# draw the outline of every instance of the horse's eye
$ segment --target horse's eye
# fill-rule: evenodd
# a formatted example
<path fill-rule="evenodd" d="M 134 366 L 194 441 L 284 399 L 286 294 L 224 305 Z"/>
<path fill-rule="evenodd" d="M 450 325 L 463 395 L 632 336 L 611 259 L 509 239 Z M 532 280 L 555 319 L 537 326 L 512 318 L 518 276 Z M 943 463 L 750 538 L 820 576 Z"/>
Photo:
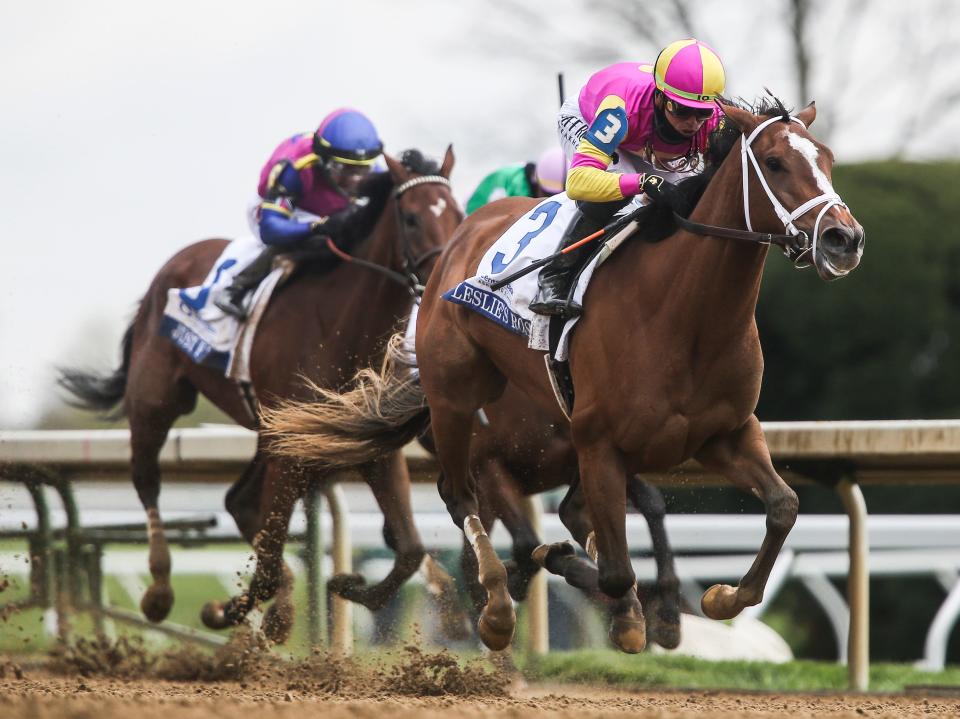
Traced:
<path fill-rule="evenodd" d="M 783 169 L 781 162 L 777 157 L 769 156 L 765 159 L 765 163 L 768 169 L 775 172 Z"/>
<path fill-rule="evenodd" d="M 404 221 L 405 225 L 409 228 L 416 228 L 419 223 L 419 219 L 417 215 L 413 214 L 404 214 Z"/>

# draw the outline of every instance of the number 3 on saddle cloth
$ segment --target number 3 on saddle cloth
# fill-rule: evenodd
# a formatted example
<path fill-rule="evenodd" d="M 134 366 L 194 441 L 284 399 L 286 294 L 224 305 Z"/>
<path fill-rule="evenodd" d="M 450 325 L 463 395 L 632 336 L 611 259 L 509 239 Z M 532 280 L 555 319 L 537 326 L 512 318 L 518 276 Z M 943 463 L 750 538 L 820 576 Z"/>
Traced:
<path fill-rule="evenodd" d="M 570 334 L 579 318 L 568 319 L 539 315 L 529 310 L 529 305 L 538 293 L 537 271 L 531 272 L 495 290 L 490 287 L 499 280 L 554 252 L 565 230 L 577 211 L 576 202 L 562 193 L 544 200 L 514 223 L 488 250 L 480 262 L 475 274 L 442 295 L 444 299 L 465 306 L 510 331 L 528 338 L 528 348 L 544 352 L 549 376 L 560 406 L 568 416 L 573 404 L 573 390 L 567 367 L 567 360 Z M 595 268 L 630 234 L 628 229 L 615 235 L 599 246 L 576 277 L 572 298 L 580 304 Z M 632 203 L 620 211 L 625 213 L 637 208 Z"/>
<path fill-rule="evenodd" d="M 221 310 L 210 300 L 217 290 L 230 284 L 234 276 L 256 258 L 263 249 L 263 244 L 252 236 L 231 241 L 218 258 L 202 284 L 192 288 L 169 288 L 160 334 L 167 337 L 194 362 L 221 370 L 229 378 L 241 384 L 250 384 L 249 358 L 254 336 L 260 319 L 273 291 L 291 269 L 284 266 L 275 268 L 260 285 L 253 295 L 250 314 L 244 324 Z"/>

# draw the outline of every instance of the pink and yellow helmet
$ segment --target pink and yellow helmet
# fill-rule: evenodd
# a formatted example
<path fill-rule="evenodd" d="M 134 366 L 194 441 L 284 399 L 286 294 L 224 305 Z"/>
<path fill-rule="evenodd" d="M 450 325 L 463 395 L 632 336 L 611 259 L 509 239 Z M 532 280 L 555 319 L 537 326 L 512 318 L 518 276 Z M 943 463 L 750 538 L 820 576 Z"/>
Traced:
<path fill-rule="evenodd" d="M 725 78 L 723 64 L 715 51 L 704 43 L 694 39 L 685 39 L 671 43 L 660 52 L 654 65 L 655 86 L 668 97 L 680 104 L 696 108 L 713 108 L 716 99 L 724 92 Z"/>

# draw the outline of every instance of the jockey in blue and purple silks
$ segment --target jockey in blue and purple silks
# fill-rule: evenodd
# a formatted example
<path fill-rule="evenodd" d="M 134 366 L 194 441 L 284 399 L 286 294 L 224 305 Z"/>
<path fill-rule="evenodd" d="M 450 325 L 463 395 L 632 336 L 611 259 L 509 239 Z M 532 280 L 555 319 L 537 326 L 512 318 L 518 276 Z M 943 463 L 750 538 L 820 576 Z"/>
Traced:
<path fill-rule="evenodd" d="M 241 319 L 245 318 L 244 297 L 268 275 L 276 255 L 306 249 L 318 237 L 336 239 L 360 208 L 355 201 L 362 180 L 367 177 L 383 149 L 377 131 L 367 117 L 356 110 L 343 108 L 328 114 L 316 131 L 295 135 L 279 145 L 261 171 L 258 187 L 258 199 L 251 209 L 250 223 L 255 235 L 266 245 L 264 251 L 233 279 L 232 283 L 213 300 L 218 308 Z"/>
<path fill-rule="evenodd" d="M 571 160 L 565 186 L 567 195 L 578 202 L 578 211 L 561 241 L 558 251 L 603 227 L 619 209 L 639 196 L 656 194 L 661 185 L 697 171 L 710 134 L 718 124 L 721 114 L 715 100 L 723 93 L 725 79 L 723 66 L 714 50 L 694 39 L 676 41 L 662 50 L 653 64 L 617 63 L 592 75 L 576 101 L 565 101 L 557 118 L 561 144 Z M 577 316 L 582 308 L 568 298 L 572 272 L 593 250 L 589 245 L 561 255 L 539 273 L 540 293 L 529 309 L 543 315 Z"/>

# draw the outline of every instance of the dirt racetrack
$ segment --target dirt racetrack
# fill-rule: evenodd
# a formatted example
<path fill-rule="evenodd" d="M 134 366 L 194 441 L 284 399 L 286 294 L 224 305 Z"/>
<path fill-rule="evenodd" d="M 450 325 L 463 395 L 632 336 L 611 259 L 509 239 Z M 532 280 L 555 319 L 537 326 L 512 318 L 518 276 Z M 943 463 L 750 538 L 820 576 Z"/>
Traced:
<path fill-rule="evenodd" d="M 457 716 L 521 719 L 619 717 L 643 718 L 706 717 L 960 717 L 960 695 L 862 695 L 770 693 L 703 690 L 631 690 L 577 685 L 525 685 L 513 675 L 479 659 L 465 662 L 445 651 L 426 650 L 416 644 L 365 659 L 347 658 L 318 651 L 304 659 L 282 658 L 269 650 L 260 636 L 238 630 L 230 643 L 211 655 L 188 646 L 158 654 L 149 653 L 138 640 L 80 639 L 68 647 L 26 664 L 0 656 L 0 719 L 183 719 L 218 717 L 225 719 L 290 719 L 315 716 L 330 719 L 435 719 Z"/>
<path fill-rule="evenodd" d="M 522 719 L 618 717 L 774 717 L 960 717 L 960 697 L 942 697 L 768 694 L 707 691 L 628 691 L 576 686 L 542 686 L 511 690 L 504 696 L 417 696 L 390 694 L 352 699 L 344 696 L 289 689 L 282 683 L 272 688 L 240 682 L 204 683 L 51 676 L 27 671 L 21 679 L 9 676 L 0 680 L 0 716 L 9 719 L 186 719 L 216 717 L 227 719 L 289 719 L 311 717 L 330 719 L 437 719 L 456 716 Z"/>

